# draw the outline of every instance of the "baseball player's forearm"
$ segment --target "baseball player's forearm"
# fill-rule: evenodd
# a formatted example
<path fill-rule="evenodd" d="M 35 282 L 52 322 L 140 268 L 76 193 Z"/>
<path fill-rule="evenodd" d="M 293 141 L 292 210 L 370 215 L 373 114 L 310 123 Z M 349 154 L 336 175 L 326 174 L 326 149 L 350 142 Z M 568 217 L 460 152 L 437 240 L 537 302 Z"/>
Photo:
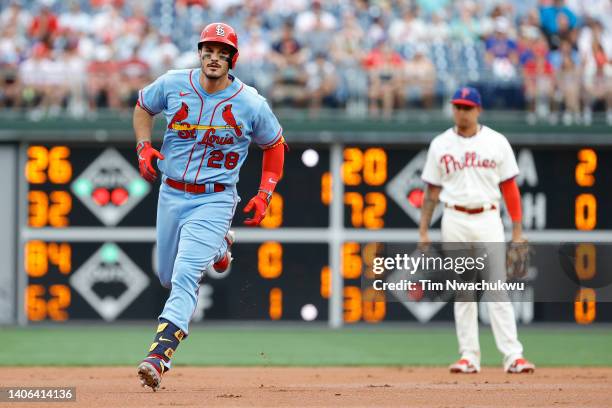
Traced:
<path fill-rule="evenodd" d="M 276 187 L 277 182 L 281 179 L 284 163 L 284 151 L 285 149 L 284 144 L 279 144 L 269 149 L 263 151 L 263 155 L 262 172 L 259 190 L 268 193 L 266 192 L 272 193 Z"/>
<path fill-rule="evenodd" d="M 423 238 L 427 237 L 428 233 L 429 226 L 436 206 L 439 200 L 439 194 L 441 190 L 441 187 L 428 184 L 426 188 L 423 202 L 421 210 L 421 214 L 419 228 L 419 233 L 422 239 Z"/>
<path fill-rule="evenodd" d="M 520 222 L 513 222 L 512 225 L 512 239 L 510 239 L 514 242 L 521 242 L 525 240 L 523 236 L 522 227 L 522 223 Z"/>
<path fill-rule="evenodd" d="M 143 141 L 150 141 L 151 139 L 152 132 L 154 120 L 154 117 L 152 116 L 138 105 L 136 105 L 134 110 L 133 117 L 133 126 L 136 138 L 137 143 Z"/>
<path fill-rule="evenodd" d="M 263 156 L 262 173 L 260 185 L 257 194 L 252 198 L 242 212 L 248 213 L 253 210 L 255 211 L 253 217 L 245 220 L 245 225 L 255 226 L 259 225 L 265 216 L 267 207 L 271 199 L 274 190 L 279 179 L 281 178 L 283 169 L 285 144 L 281 142 L 275 146 L 268 149 L 264 150 Z"/>
<path fill-rule="evenodd" d="M 164 156 L 151 145 L 151 137 L 153 125 L 153 116 L 136 104 L 133 116 L 133 125 L 137 143 L 136 148 L 139 166 L 139 172 L 144 179 L 150 182 L 154 182 L 158 176 L 153 164 L 155 159 L 164 160 Z"/>
<path fill-rule="evenodd" d="M 520 192 L 514 178 L 500 183 L 500 188 L 509 214 L 512 221 L 512 241 L 522 241 L 522 213 Z"/>

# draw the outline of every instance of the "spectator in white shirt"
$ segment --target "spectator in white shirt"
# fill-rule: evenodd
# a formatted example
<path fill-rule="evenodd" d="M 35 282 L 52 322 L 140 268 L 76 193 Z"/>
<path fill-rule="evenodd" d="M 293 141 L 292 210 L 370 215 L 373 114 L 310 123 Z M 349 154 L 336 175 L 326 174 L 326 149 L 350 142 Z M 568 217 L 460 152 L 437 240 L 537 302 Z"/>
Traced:
<path fill-rule="evenodd" d="M 303 39 L 312 31 L 319 27 L 323 30 L 331 31 L 336 29 L 337 21 L 335 17 L 330 13 L 324 10 L 322 4 L 319 0 L 313 0 L 310 10 L 306 10 L 298 14 L 295 23 L 295 28 L 296 32 L 301 39 Z"/>
<path fill-rule="evenodd" d="M 87 33 L 91 32 L 92 26 L 92 19 L 91 15 L 82 11 L 78 1 L 72 1 L 69 6 L 69 10 L 59 15 L 59 23 L 62 28 L 66 28 L 74 32 L 83 33 Z"/>
<path fill-rule="evenodd" d="M 423 43 L 426 39 L 428 30 L 423 20 L 416 16 L 412 10 L 406 8 L 401 19 L 397 19 L 392 22 L 389 29 L 389 35 L 391 43 L 394 47 L 400 47 L 408 43 L 415 45 Z"/>

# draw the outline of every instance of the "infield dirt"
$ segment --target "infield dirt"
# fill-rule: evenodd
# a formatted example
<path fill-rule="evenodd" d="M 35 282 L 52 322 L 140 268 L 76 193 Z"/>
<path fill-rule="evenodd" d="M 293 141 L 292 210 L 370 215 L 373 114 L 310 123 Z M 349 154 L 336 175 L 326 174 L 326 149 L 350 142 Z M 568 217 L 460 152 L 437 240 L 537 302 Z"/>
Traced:
<path fill-rule="evenodd" d="M 0 403 L 1 407 L 130 407 L 230 407 L 274 407 L 278 406 L 323 407 L 361 406 L 384 407 L 553 407 L 558 406 L 609 407 L 612 393 L 612 368 L 538 368 L 535 374 L 513 375 L 503 373 L 500 367 L 487 367 L 478 375 L 452 375 L 444 368 L 370 367 L 285 368 L 281 367 L 176 367 L 164 377 L 162 388 L 155 393 L 139 385 L 135 367 L 4 367 L 0 372 L 0 386 L 50 386 L 76 387 L 77 403 Z"/>

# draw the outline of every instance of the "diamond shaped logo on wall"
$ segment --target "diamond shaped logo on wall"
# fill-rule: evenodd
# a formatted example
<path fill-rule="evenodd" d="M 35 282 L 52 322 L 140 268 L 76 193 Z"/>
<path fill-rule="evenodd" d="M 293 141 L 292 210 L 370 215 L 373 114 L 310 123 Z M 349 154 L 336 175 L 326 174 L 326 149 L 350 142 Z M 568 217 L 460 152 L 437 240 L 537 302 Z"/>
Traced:
<path fill-rule="evenodd" d="M 440 301 L 430 301 L 426 302 L 402 302 L 403 306 L 411 312 L 417 320 L 421 323 L 426 323 L 430 321 L 448 302 Z"/>
<path fill-rule="evenodd" d="M 144 291 L 149 284 L 149 278 L 115 243 L 105 243 L 70 277 L 70 284 L 100 315 L 105 321 L 113 321 Z"/>
<path fill-rule="evenodd" d="M 95 160 L 85 170 L 71 185 L 72 191 L 94 215 L 98 217 L 105 226 L 115 226 L 148 194 L 151 188 L 149 184 L 141 178 L 138 173 L 115 148 L 108 148 Z"/>
<path fill-rule="evenodd" d="M 425 164 L 427 153 L 426 151 L 421 151 L 386 185 L 386 193 L 407 213 L 418 226 L 420 219 L 420 210 L 423 203 L 425 188 L 425 184 L 421 178 L 422 170 Z M 432 223 L 437 222 L 442 215 L 442 205 L 438 205 L 434 211 L 432 218 Z"/>

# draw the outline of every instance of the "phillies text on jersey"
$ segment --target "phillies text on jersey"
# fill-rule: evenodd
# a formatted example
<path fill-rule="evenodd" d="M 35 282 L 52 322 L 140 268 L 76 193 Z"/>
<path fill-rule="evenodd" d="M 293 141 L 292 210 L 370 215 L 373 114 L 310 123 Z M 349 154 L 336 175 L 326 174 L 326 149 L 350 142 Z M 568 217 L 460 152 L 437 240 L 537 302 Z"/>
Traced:
<path fill-rule="evenodd" d="M 471 137 L 462 137 L 452 128 L 434 138 L 429 147 L 427 158 L 422 174 L 422 178 L 425 182 L 442 187 L 439 200 L 450 205 L 458 205 L 468 207 L 479 207 L 490 204 L 497 204 L 501 198 L 499 183 L 517 176 L 519 171 L 513 151 L 507 139 L 501 134 L 485 126 L 481 126 L 477 134 Z"/>
<path fill-rule="evenodd" d="M 234 186 L 238 181 L 240 168 L 247 156 L 249 144 L 253 141 L 263 148 L 271 146 L 282 140 L 282 128 L 263 97 L 253 88 L 244 84 L 237 78 L 231 76 L 232 82 L 227 88 L 212 94 L 207 94 L 199 83 L 201 69 L 187 69 L 183 70 L 171 70 L 140 91 L 138 104 L 152 115 L 163 112 L 167 122 L 161 151 L 166 159 L 158 161 L 158 166 L 164 176 L 176 180 L 194 184 L 217 183 Z"/>

